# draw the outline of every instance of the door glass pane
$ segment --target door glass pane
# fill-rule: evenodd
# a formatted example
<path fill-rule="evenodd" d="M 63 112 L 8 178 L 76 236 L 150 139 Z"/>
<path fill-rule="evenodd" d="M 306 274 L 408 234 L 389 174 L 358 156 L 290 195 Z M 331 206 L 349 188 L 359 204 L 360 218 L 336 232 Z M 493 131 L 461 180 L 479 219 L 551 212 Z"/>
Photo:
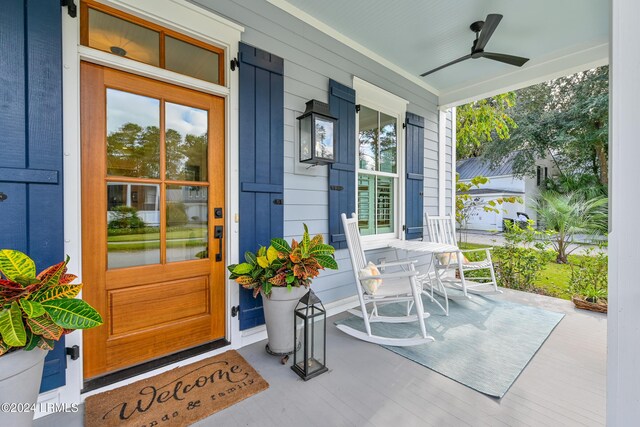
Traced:
<path fill-rule="evenodd" d="M 390 233 L 394 231 L 394 178 L 386 177 L 377 177 L 376 187 L 376 219 L 377 233 Z"/>
<path fill-rule="evenodd" d="M 149 64 L 155 66 L 159 66 L 160 50 L 160 38 L 158 32 L 90 8 L 88 12 L 88 43 L 90 47 Z"/>
<path fill-rule="evenodd" d="M 371 170 L 377 170 L 378 158 L 378 112 L 362 105 L 358 114 L 359 124 L 359 165 L 360 169 Z"/>
<path fill-rule="evenodd" d="M 379 171 L 391 173 L 396 173 L 397 141 L 397 118 L 381 113 L 380 114 L 380 166 Z"/>
<path fill-rule="evenodd" d="M 152 264 L 158 264 L 160 260 L 160 231 L 159 186 L 154 184 L 116 183 L 107 183 L 107 230 L 108 264 L 109 269 Z"/>
<path fill-rule="evenodd" d="M 166 178 L 172 180 L 199 181 L 207 181 L 207 152 L 208 111 L 177 104 L 165 102 L 166 132 L 165 136 L 166 146 Z"/>
<path fill-rule="evenodd" d="M 375 234 L 375 176 L 371 175 L 359 174 L 358 179 L 358 224 L 361 235 L 370 235 Z"/>
<path fill-rule="evenodd" d="M 218 84 L 219 82 L 219 55 L 214 52 L 174 38 L 166 35 L 165 40 L 165 65 L 166 69 L 186 75 Z"/>
<path fill-rule="evenodd" d="M 159 134 L 160 100 L 113 89 L 107 89 L 107 174 L 113 176 L 121 176 L 147 178 L 159 178 L 160 155 L 159 146 Z"/>
<path fill-rule="evenodd" d="M 208 233 L 208 187 L 168 185 L 166 193 L 167 252 L 166 256 L 167 262 L 172 262 L 208 258 Z"/>

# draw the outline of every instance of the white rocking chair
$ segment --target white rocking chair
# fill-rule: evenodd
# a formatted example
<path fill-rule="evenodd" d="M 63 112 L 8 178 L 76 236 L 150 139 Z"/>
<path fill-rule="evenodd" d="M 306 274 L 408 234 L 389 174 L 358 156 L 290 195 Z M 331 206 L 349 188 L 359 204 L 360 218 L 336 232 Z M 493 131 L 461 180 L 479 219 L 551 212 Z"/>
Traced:
<path fill-rule="evenodd" d="M 452 289 L 456 289 L 462 291 L 462 297 L 455 293 L 449 293 L 448 297 L 452 299 L 461 298 L 470 298 L 470 294 L 488 295 L 502 293 L 498 288 L 493 264 L 490 252 L 492 248 L 482 248 L 478 249 L 461 250 L 451 253 L 438 255 L 435 259 L 436 274 L 440 277 L 440 281 L 446 286 Z M 447 244 L 458 247 L 454 222 L 452 216 L 430 216 L 425 213 L 426 222 L 428 230 L 429 239 L 433 242 Z M 471 281 L 464 276 L 466 271 L 487 270 L 488 277 L 474 277 Z M 485 259 L 472 262 L 466 259 L 465 254 L 474 252 L 485 252 Z"/>
<path fill-rule="evenodd" d="M 407 271 L 388 273 L 372 276 L 360 276 L 360 270 L 366 267 L 367 263 L 362 246 L 358 226 L 358 219 L 354 213 L 350 219 L 343 212 L 341 216 L 355 279 L 358 297 L 360 302 L 360 309 L 349 310 L 350 313 L 362 318 L 364 321 L 366 333 L 352 327 L 342 324 L 336 327 L 342 331 L 356 338 L 381 345 L 402 346 L 410 346 L 422 344 L 434 341 L 434 338 L 427 334 L 425 320 L 430 314 L 425 313 L 421 297 L 421 289 L 416 279 L 418 274 L 413 265 L 413 261 L 402 261 L 386 263 L 376 267 L 405 267 Z M 420 330 L 415 336 L 407 338 L 397 338 L 374 335 L 371 329 L 371 323 L 377 322 L 396 323 L 403 323 L 414 322 L 417 320 Z M 406 314 L 402 316 L 385 316 L 378 313 L 379 305 L 399 302 L 407 302 Z M 362 282 L 371 279 L 381 280 L 381 284 L 375 294 L 368 294 Z M 367 311 L 367 304 L 371 304 L 371 311 Z M 412 307 L 415 307 L 415 314 L 410 314 Z"/>

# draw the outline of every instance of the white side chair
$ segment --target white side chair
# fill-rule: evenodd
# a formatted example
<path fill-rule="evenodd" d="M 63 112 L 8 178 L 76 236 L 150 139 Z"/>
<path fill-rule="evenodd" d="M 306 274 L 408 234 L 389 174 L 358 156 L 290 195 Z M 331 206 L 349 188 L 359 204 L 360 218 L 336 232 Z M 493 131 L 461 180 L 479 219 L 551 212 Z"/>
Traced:
<path fill-rule="evenodd" d="M 503 293 L 498 288 L 493 263 L 491 257 L 491 248 L 485 248 L 466 250 L 459 249 L 455 252 L 437 255 L 435 262 L 436 274 L 440 276 L 440 281 L 447 287 L 460 290 L 463 298 L 469 298 L 469 294 L 476 294 L 485 295 Z M 458 247 L 454 219 L 450 216 L 430 216 L 425 213 L 426 222 L 428 231 L 429 240 L 433 242 L 452 245 Z M 479 261 L 467 261 L 465 254 L 484 251 L 486 257 Z M 471 281 L 465 277 L 465 272 L 485 270 L 488 276 L 480 277 L 473 277 Z M 455 298 L 456 293 L 449 293 L 450 298 Z"/>
<path fill-rule="evenodd" d="M 407 270 L 391 273 L 383 273 L 379 275 L 360 275 L 360 271 L 367 266 L 367 262 L 362 245 L 358 228 L 358 220 L 354 213 L 350 219 L 343 213 L 341 215 L 348 249 L 354 274 L 357 293 L 361 308 L 348 311 L 364 320 L 366 333 L 343 324 L 336 326 L 342 331 L 356 338 L 381 345 L 404 346 L 410 346 L 433 342 L 434 338 L 427 334 L 425 320 L 430 314 L 425 313 L 421 297 L 421 289 L 416 279 L 418 274 L 413 265 L 413 261 L 403 261 L 386 263 L 378 266 L 386 268 L 391 267 L 403 267 Z M 398 338 L 376 335 L 372 333 L 371 324 L 376 322 L 393 323 L 417 322 L 416 335 L 408 338 Z M 407 303 L 405 315 L 400 316 L 385 316 L 378 313 L 379 305 L 402 302 Z M 382 281 L 374 294 L 369 294 L 362 282 L 370 279 Z M 411 314 L 411 308 L 415 308 L 415 314 Z M 369 304 L 370 310 L 366 309 Z"/>

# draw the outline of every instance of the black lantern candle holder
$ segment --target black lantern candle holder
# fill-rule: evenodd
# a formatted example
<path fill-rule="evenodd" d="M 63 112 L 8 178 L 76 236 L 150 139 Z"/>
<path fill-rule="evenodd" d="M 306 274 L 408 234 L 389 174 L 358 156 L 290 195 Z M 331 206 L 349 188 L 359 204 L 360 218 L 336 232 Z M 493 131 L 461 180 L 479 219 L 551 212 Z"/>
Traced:
<path fill-rule="evenodd" d="M 326 312 L 324 307 L 320 300 L 311 289 L 299 301 L 294 312 L 294 342 L 296 346 L 293 361 L 292 370 L 297 373 L 300 377 L 306 381 L 327 371 L 326 362 Z"/>
<path fill-rule="evenodd" d="M 335 135 L 337 119 L 330 114 L 328 104 L 315 100 L 311 100 L 306 103 L 306 110 L 301 116 L 297 117 L 299 125 L 300 162 L 309 163 L 315 165 L 323 165 L 335 162 Z"/>

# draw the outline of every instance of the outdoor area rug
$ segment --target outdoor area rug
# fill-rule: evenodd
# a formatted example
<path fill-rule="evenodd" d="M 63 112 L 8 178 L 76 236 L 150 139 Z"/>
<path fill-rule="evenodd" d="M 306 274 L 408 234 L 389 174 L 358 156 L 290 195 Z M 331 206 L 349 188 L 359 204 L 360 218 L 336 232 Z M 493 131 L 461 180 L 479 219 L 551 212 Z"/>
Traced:
<path fill-rule="evenodd" d="M 507 391 L 564 316 L 563 314 L 501 300 L 497 297 L 486 297 L 474 296 L 472 300 L 449 301 L 449 316 L 445 316 L 439 308 L 425 298 L 425 310 L 432 314 L 427 320 L 428 333 L 435 338 L 435 342 L 417 346 L 403 347 L 388 346 L 384 347 L 471 388 L 491 396 L 501 398 Z M 372 323 L 372 332 L 378 335 L 403 338 L 413 336 L 419 329 L 417 322 L 402 324 L 392 324 Z M 379 314 L 402 315 L 406 309 L 406 304 L 390 304 L 379 308 Z M 364 321 L 360 318 L 352 316 L 337 322 L 364 331 Z"/>
<path fill-rule="evenodd" d="M 268 384 L 246 361 L 238 352 L 231 350 L 219 355 L 160 374 L 113 390 L 88 397 L 85 401 L 85 426 L 185 426 L 230 406 L 268 388 Z"/>

